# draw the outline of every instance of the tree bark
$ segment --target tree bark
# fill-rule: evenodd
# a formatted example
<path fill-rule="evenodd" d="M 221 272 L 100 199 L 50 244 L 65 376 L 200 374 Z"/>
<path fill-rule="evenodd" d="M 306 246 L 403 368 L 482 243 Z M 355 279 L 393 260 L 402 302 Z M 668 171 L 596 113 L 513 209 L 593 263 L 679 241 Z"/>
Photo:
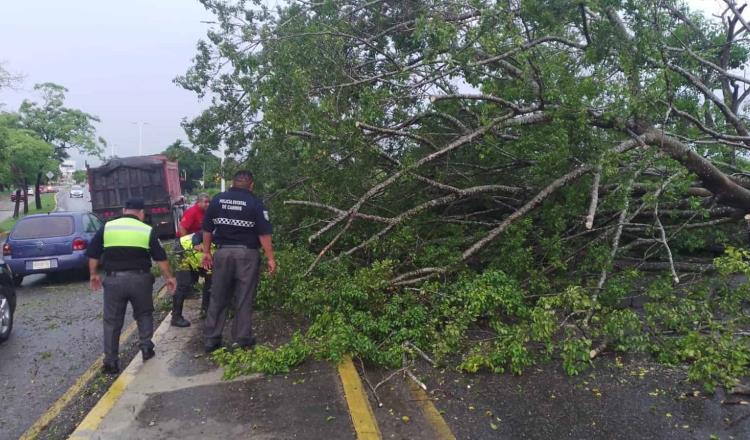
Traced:
<path fill-rule="evenodd" d="M 644 137 L 645 142 L 659 148 L 699 177 L 706 189 L 717 196 L 717 201 L 721 204 L 740 209 L 746 212 L 750 212 L 750 191 L 738 184 L 709 161 L 678 140 L 667 135 L 656 129 L 646 130 Z"/>
<path fill-rule="evenodd" d="M 37 211 L 42 209 L 40 189 L 42 176 L 42 171 L 38 172 L 37 177 L 35 188 L 35 203 Z"/>

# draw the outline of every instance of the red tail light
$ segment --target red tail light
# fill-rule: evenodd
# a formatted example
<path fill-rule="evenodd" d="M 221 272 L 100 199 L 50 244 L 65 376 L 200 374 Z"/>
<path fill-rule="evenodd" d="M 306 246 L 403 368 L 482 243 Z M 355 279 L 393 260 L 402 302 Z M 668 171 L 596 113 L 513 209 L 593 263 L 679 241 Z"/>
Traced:
<path fill-rule="evenodd" d="M 3 256 L 10 256 L 11 254 L 11 247 L 9 244 L 5 243 L 2 248 Z"/>
<path fill-rule="evenodd" d="M 76 238 L 73 242 L 73 250 L 85 250 L 87 247 L 87 242 L 84 240 L 80 238 Z"/>
<path fill-rule="evenodd" d="M 108 218 L 114 216 L 115 213 L 112 211 L 105 211 L 101 214 L 103 218 Z"/>
<path fill-rule="evenodd" d="M 169 208 L 163 207 L 156 207 L 150 209 L 150 213 L 155 214 L 164 214 L 169 212 Z"/>

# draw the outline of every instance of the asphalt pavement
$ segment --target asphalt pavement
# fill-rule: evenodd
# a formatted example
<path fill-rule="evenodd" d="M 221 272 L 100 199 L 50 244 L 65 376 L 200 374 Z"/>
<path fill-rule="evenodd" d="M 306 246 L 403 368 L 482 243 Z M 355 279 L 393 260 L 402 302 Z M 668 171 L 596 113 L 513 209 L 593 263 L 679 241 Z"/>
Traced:
<path fill-rule="evenodd" d="M 93 294 L 89 289 L 85 273 L 68 273 L 51 275 L 33 275 L 25 278 L 21 287 L 17 288 L 17 305 L 13 331 L 9 340 L 0 346 L 0 440 L 17 439 L 55 400 L 94 362 L 101 352 L 101 328 L 102 300 L 101 291 Z M 89 210 L 90 205 L 88 196 L 81 199 L 68 199 L 66 189 L 58 192 L 59 208 L 66 210 Z M 126 321 L 126 327 L 132 318 L 128 315 Z"/>

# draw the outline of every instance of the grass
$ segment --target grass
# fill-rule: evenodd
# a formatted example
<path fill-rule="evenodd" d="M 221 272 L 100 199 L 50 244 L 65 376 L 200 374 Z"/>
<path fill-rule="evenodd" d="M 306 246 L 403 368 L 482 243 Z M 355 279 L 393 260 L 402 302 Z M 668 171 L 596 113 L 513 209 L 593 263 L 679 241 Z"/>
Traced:
<path fill-rule="evenodd" d="M 41 213 L 45 213 L 55 210 L 55 197 L 56 193 L 46 193 L 41 195 L 42 209 L 38 210 L 35 207 L 34 197 L 30 197 L 29 204 L 29 211 L 27 215 Z M 19 210 L 20 213 L 18 218 L 9 218 L 1 222 L 0 223 L 0 232 L 8 232 L 15 224 L 18 220 L 24 216 L 23 212 L 23 202 L 22 200 Z"/>

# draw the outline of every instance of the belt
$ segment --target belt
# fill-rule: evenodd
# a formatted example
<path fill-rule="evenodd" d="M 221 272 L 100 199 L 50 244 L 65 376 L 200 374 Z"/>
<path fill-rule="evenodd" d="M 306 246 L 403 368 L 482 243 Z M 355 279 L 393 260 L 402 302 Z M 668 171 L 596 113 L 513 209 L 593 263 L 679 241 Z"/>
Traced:
<path fill-rule="evenodd" d="M 109 271 L 105 271 L 106 276 L 121 276 L 131 274 L 141 274 L 150 273 L 150 270 L 140 269 L 136 269 L 132 270 L 123 270 Z"/>
<path fill-rule="evenodd" d="M 258 249 L 255 247 L 251 247 L 250 245 L 242 244 L 217 244 L 217 248 L 219 249 L 224 248 L 233 248 L 252 249 Z"/>

